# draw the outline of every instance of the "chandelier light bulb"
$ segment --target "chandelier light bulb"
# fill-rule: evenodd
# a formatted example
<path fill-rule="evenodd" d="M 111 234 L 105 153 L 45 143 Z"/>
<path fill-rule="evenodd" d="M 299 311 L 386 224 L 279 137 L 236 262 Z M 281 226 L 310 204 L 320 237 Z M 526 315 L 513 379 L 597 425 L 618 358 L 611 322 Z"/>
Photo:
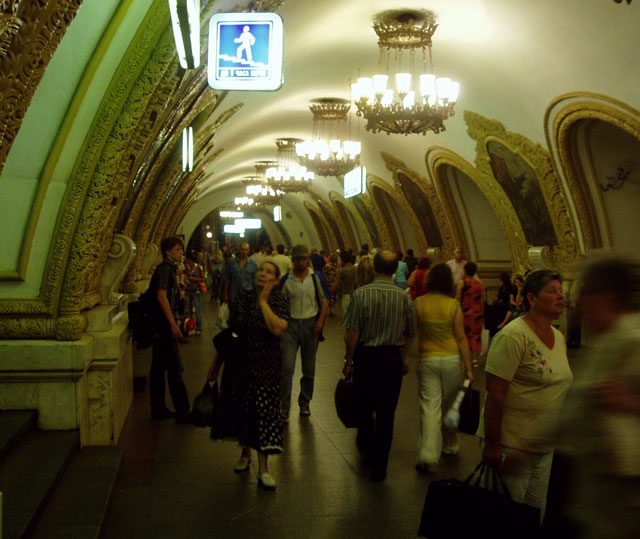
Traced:
<path fill-rule="evenodd" d="M 406 95 L 403 100 L 403 107 L 407 109 L 409 109 L 413 108 L 415 100 L 415 92 L 411 90 Z"/>
<path fill-rule="evenodd" d="M 411 78 L 412 78 L 410 73 L 397 73 L 395 76 L 396 82 L 396 86 L 398 93 L 402 95 L 406 94 L 410 91 L 411 85 Z"/>
<path fill-rule="evenodd" d="M 375 94 L 383 94 L 387 88 L 388 75 L 382 75 L 378 74 L 373 76 L 373 89 Z"/>
<path fill-rule="evenodd" d="M 420 82 L 420 94 L 424 97 L 432 95 L 435 93 L 435 81 L 436 77 L 432 74 L 421 74 L 419 78 Z"/>
<path fill-rule="evenodd" d="M 381 105 L 385 107 L 386 107 L 390 106 L 393 102 L 394 98 L 394 91 L 391 89 L 389 89 L 385 91 L 383 96 L 381 100 Z"/>
<path fill-rule="evenodd" d="M 453 104 L 457 102 L 458 97 L 460 88 L 460 83 L 453 81 L 450 84 L 450 92 L 449 103 Z"/>
<path fill-rule="evenodd" d="M 437 104 L 443 105 L 447 103 L 449 99 L 450 93 L 450 87 L 451 79 L 446 77 L 436 78 L 436 87 L 439 103 Z"/>

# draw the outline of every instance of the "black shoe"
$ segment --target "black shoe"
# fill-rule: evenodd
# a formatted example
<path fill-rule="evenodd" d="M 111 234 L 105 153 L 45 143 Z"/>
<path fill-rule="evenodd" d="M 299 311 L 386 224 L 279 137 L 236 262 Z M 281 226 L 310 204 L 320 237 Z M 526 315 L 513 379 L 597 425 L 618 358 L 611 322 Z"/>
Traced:
<path fill-rule="evenodd" d="M 165 407 L 164 409 L 157 410 L 153 410 L 151 413 L 151 419 L 154 420 L 161 420 L 170 418 L 174 416 L 175 414 Z"/>

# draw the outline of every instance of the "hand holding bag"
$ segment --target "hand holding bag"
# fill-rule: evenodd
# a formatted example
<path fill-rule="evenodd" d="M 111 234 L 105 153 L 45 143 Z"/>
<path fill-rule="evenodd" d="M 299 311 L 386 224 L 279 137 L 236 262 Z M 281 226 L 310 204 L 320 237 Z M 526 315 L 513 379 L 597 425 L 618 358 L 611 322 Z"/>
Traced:
<path fill-rule="evenodd" d="M 197 426 L 203 427 L 210 426 L 212 423 L 215 408 L 218 406 L 219 396 L 217 384 L 215 381 L 212 385 L 207 381 L 204 385 L 202 391 L 194 398 L 191 415 L 192 423 Z"/>
<path fill-rule="evenodd" d="M 431 482 L 427 493 L 418 535 L 432 539 L 450 539 L 454 537 L 491 537 L 495 539 L 531 539 L 539 536 L 540 524 L 540 509 L 529 505 L 513 501 L 501 476 L 496 469 L 489 468 L 499 478 L 503 494 L 479 486 L 485 467 L 484 463 L 480 463 L 464 482 L 457 479 L 450 479 Z M 475 482 L 472 481 L 478 470 L 480 472 Z"/>
<path fill-rule="evenodd" d="M 357 421 L 357 409 L 352 379 L 342 378 L 338 382 L 334 395 L 334 399 L 337 415 L 346 428 L 355 428 L 358 426 Z"/>
<path fill-rule="evenodd" d="M 228 303 L 221 303 L 218 310 L 217 321 L 218 326 L 223 330 L 228 328 L 228 321 L 230 313 Z"/>

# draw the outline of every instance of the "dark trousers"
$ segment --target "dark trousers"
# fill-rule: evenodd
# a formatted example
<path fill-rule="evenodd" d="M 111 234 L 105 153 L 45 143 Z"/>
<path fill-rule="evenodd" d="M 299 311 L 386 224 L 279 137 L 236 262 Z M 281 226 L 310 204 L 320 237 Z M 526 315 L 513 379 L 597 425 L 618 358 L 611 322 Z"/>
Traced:
<path fill-rule="evenodd" d="M 165 371 L 172 401 L 177 415 L 181 416 L 187 414 L 190 408 L 187 392 L 182 376 L 183 369 L 177 341 L 169 336 L 162 336 L 154 343 L 152 351 L 152 359 L 150 373 L 150 392 L 152 413 L 161 411 L 166 408 L 165 399 Z"/>
<path fill-rule="evenodd" d="M 357 441 L 358 448 L 369 456 L 374 476 L 385 477 L 389 454 L 392 442 L 395 411 L 399 397 L 403 375 L 403 366 L 399 348 L 387 346 L 375 347 L 367 347 L 359 345 L 354 358 L 353 380 L 358 410 L 359 422 Z"/>

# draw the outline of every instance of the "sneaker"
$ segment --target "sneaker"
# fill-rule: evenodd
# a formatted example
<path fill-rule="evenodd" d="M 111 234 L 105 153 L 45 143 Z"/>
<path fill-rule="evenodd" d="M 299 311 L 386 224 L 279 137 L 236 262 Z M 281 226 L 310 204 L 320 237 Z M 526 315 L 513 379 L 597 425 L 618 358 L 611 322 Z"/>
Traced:
<path fill-rule="evenodd" d="M 311 414 L 309 405 L 308 404 L 306 405 L 301 405 L 300 408 L 300 416 L 305 417 L 310 416 Z"/>
<path fill-rule="evenodd" d="M 287 410 L 281 410 L 280 413 L 281 420 L 285 422 L 288 421 L 289 417 L 289 411 Z"/>
<path fill-rule="evenodd" d="M 276 482 L 274 478 L 268 473 L 258 474 L 258 485 L 262 488 L 266 490 L 275 490 L 276 486 Z"/>
<path fill-rule="evenodd" d="M 251 460 L 248 457 L 242 456 L 237 462 L 234 467 L 234 471 L 238 473 L 245 471 L 249 469 Z"/>

